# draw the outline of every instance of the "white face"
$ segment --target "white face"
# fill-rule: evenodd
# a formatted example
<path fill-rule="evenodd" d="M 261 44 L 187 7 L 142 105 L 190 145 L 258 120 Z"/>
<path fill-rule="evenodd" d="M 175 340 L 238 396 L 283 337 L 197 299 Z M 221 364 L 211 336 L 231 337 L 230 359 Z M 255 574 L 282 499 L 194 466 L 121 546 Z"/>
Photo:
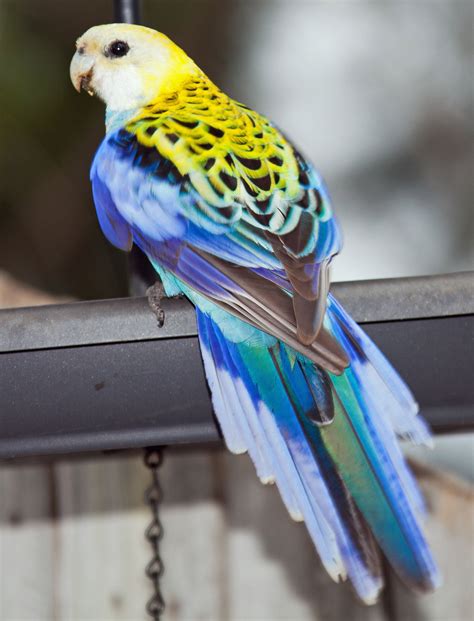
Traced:
<path fill-rule="evenodd" d="M 191 60 L 165 36 L 153 30 L 141 27 L 121 24 L 112 24 L 90 28 L 77 42 L 75 54 L 70 65 L 71 80 L 78 91 L 82 88 L 92 95 L 96 95 L 104 101 L 110 110 L 119 111 L 131 109 L 148 104 L 158 93 L 166 90 L 175 78 L 175 74 L 185 65 L 189 67 L 194 66 Z"/>

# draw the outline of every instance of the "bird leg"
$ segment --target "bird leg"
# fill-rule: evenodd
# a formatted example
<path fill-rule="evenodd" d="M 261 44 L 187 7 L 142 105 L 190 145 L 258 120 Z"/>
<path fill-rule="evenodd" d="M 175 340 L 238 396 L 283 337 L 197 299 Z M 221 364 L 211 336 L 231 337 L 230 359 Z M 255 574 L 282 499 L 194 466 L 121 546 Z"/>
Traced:
<path fill-rule="evenodd" d="M 165 296 L 163 284 L 159 280 L 147 289 L 146 294 L 148 301 L 149 305 L 157 320 L 158 324 L 160 328 L 164 325 L 165 317 L 165 313 L 161 306 L 161 301 Z"/>

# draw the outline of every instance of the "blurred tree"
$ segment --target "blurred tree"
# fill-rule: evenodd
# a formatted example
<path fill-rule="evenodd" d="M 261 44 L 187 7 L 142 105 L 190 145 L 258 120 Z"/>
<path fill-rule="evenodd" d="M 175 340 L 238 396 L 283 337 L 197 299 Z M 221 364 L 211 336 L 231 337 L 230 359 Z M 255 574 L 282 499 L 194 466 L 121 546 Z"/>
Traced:
<path fill-rule="evenodd" d="M 91 25 L 113 21 L 113 0 L 102 0 L 92 3 L 55 0 L 0 0 L 0 52 L 6 61 L 0 66 L 0 172 L 0 266 L 21 279 L 53 292 L 62 292 L 82 298 L 98 298 L 126 294 L 126 258 L 104 240 L 96 221 L 89 184 L 89 168 L 94 153 L 103 135 L 103 106 L 97 101 L 77 96 L 69 81 L 68 72 L 75 39 Z M 227 35 L 227 25 L 231 23 L 232 11 L 226 9 L 227 2 L 150 2 L 144 3 L 147 22 L 166 32 L 198 58 L 218 81 L 228 68 L 225 59 L 231 56 L 224 51 L 231 40 Z M 220 28 L 210 28 L 217 19 Z"/>

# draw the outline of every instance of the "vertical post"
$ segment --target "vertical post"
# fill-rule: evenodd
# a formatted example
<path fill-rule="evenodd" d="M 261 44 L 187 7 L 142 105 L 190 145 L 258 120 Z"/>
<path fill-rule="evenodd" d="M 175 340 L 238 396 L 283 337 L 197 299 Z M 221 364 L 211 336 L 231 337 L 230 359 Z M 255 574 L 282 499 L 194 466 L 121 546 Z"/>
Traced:
<path fill-rule="evenodd" d="M 145 452 L 144 460 L 146 465 L 152 473 L 152 483 L 146 491 L 146 500 L 152 511 L 153 519 L 146 531 L 145 535 L 153 550 L 153 557 L 146 568 L 146 574 L 153 583 L 154 592 L 146 606 L 147 613 L 155 621 L 160 621 L 165 605 L 161 592 L 160 581 L 163 571 L 163 563 L 160 556 L 159 543 L 163 534 L 163 530 L 159 515 L 159 506 L 162 496 L 161 488 L 159 483 L 158 470 L 162 462 L 162 453 L 160 448 L 147 448 Z M 135 245 L 131 251 L 129 287 L 132 295 L 143 294 L 147 284 L 153 282 L 157 279 L 151 275 L 154 271 L 146 258 Z M 141 21 L 140 0 L 114 0 L 114 17 L 117 22 L 137 24 Z"/>
<path fill-rule="evenodd" d="M 140 0 L 114 0 L 114 13 L 116 22 L 133 23 L 137 24 L 141 22 L 140 10 Z"/>
<path fill-rule="evenodd" d="M 157 281 L 158 277 L 149 262 L 140 250 L 134 245 L 130 254 L 129 261 L 129 294 L 133 296 L 138 296 L 145 295 L 147 288 L 152 285 Z M 115 22 L 141 24 L 141 0 L 113 0 L 114 13 Z"/>

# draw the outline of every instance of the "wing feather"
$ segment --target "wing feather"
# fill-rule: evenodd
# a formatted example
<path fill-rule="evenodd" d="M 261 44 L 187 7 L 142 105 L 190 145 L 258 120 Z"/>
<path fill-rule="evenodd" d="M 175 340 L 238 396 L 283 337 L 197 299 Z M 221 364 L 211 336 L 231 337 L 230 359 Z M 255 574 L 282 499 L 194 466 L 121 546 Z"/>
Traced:
<path fill-rule="evenodd" d="M 233 299 L 219 300 L 236 314 L 298 342 L 305 348 L 319 347 L 329 282 L 328 269 L 332 256 L 339 251 L 340 237 L 324 184 L 315 171 L 287 140 L 266 118 L 231 100 L 204 78 L 195 79 L 173 98 L 150 105 L 124 128 L 107 137 L 97 154 L 91 174 L 100 223 L 110 241 L 120 248 L 129 248 L 132 240 L 157 262 L 164 261 L 168 270 L 179 270 L 179 262 L 169 261 L 170 241 L 175 253 L 181 243 L 215 269 L 230 276 L 234 286 L 245 290 L 245 296 L 233 291 Z M 212 295 L 212 287 L 204 283 L 205 278 L 187 264 L 186 270 L 172 272 L 205 295 Z M 322 336 L 336 366 L 345 365 L 346 358 L 326 334 Z"/>

